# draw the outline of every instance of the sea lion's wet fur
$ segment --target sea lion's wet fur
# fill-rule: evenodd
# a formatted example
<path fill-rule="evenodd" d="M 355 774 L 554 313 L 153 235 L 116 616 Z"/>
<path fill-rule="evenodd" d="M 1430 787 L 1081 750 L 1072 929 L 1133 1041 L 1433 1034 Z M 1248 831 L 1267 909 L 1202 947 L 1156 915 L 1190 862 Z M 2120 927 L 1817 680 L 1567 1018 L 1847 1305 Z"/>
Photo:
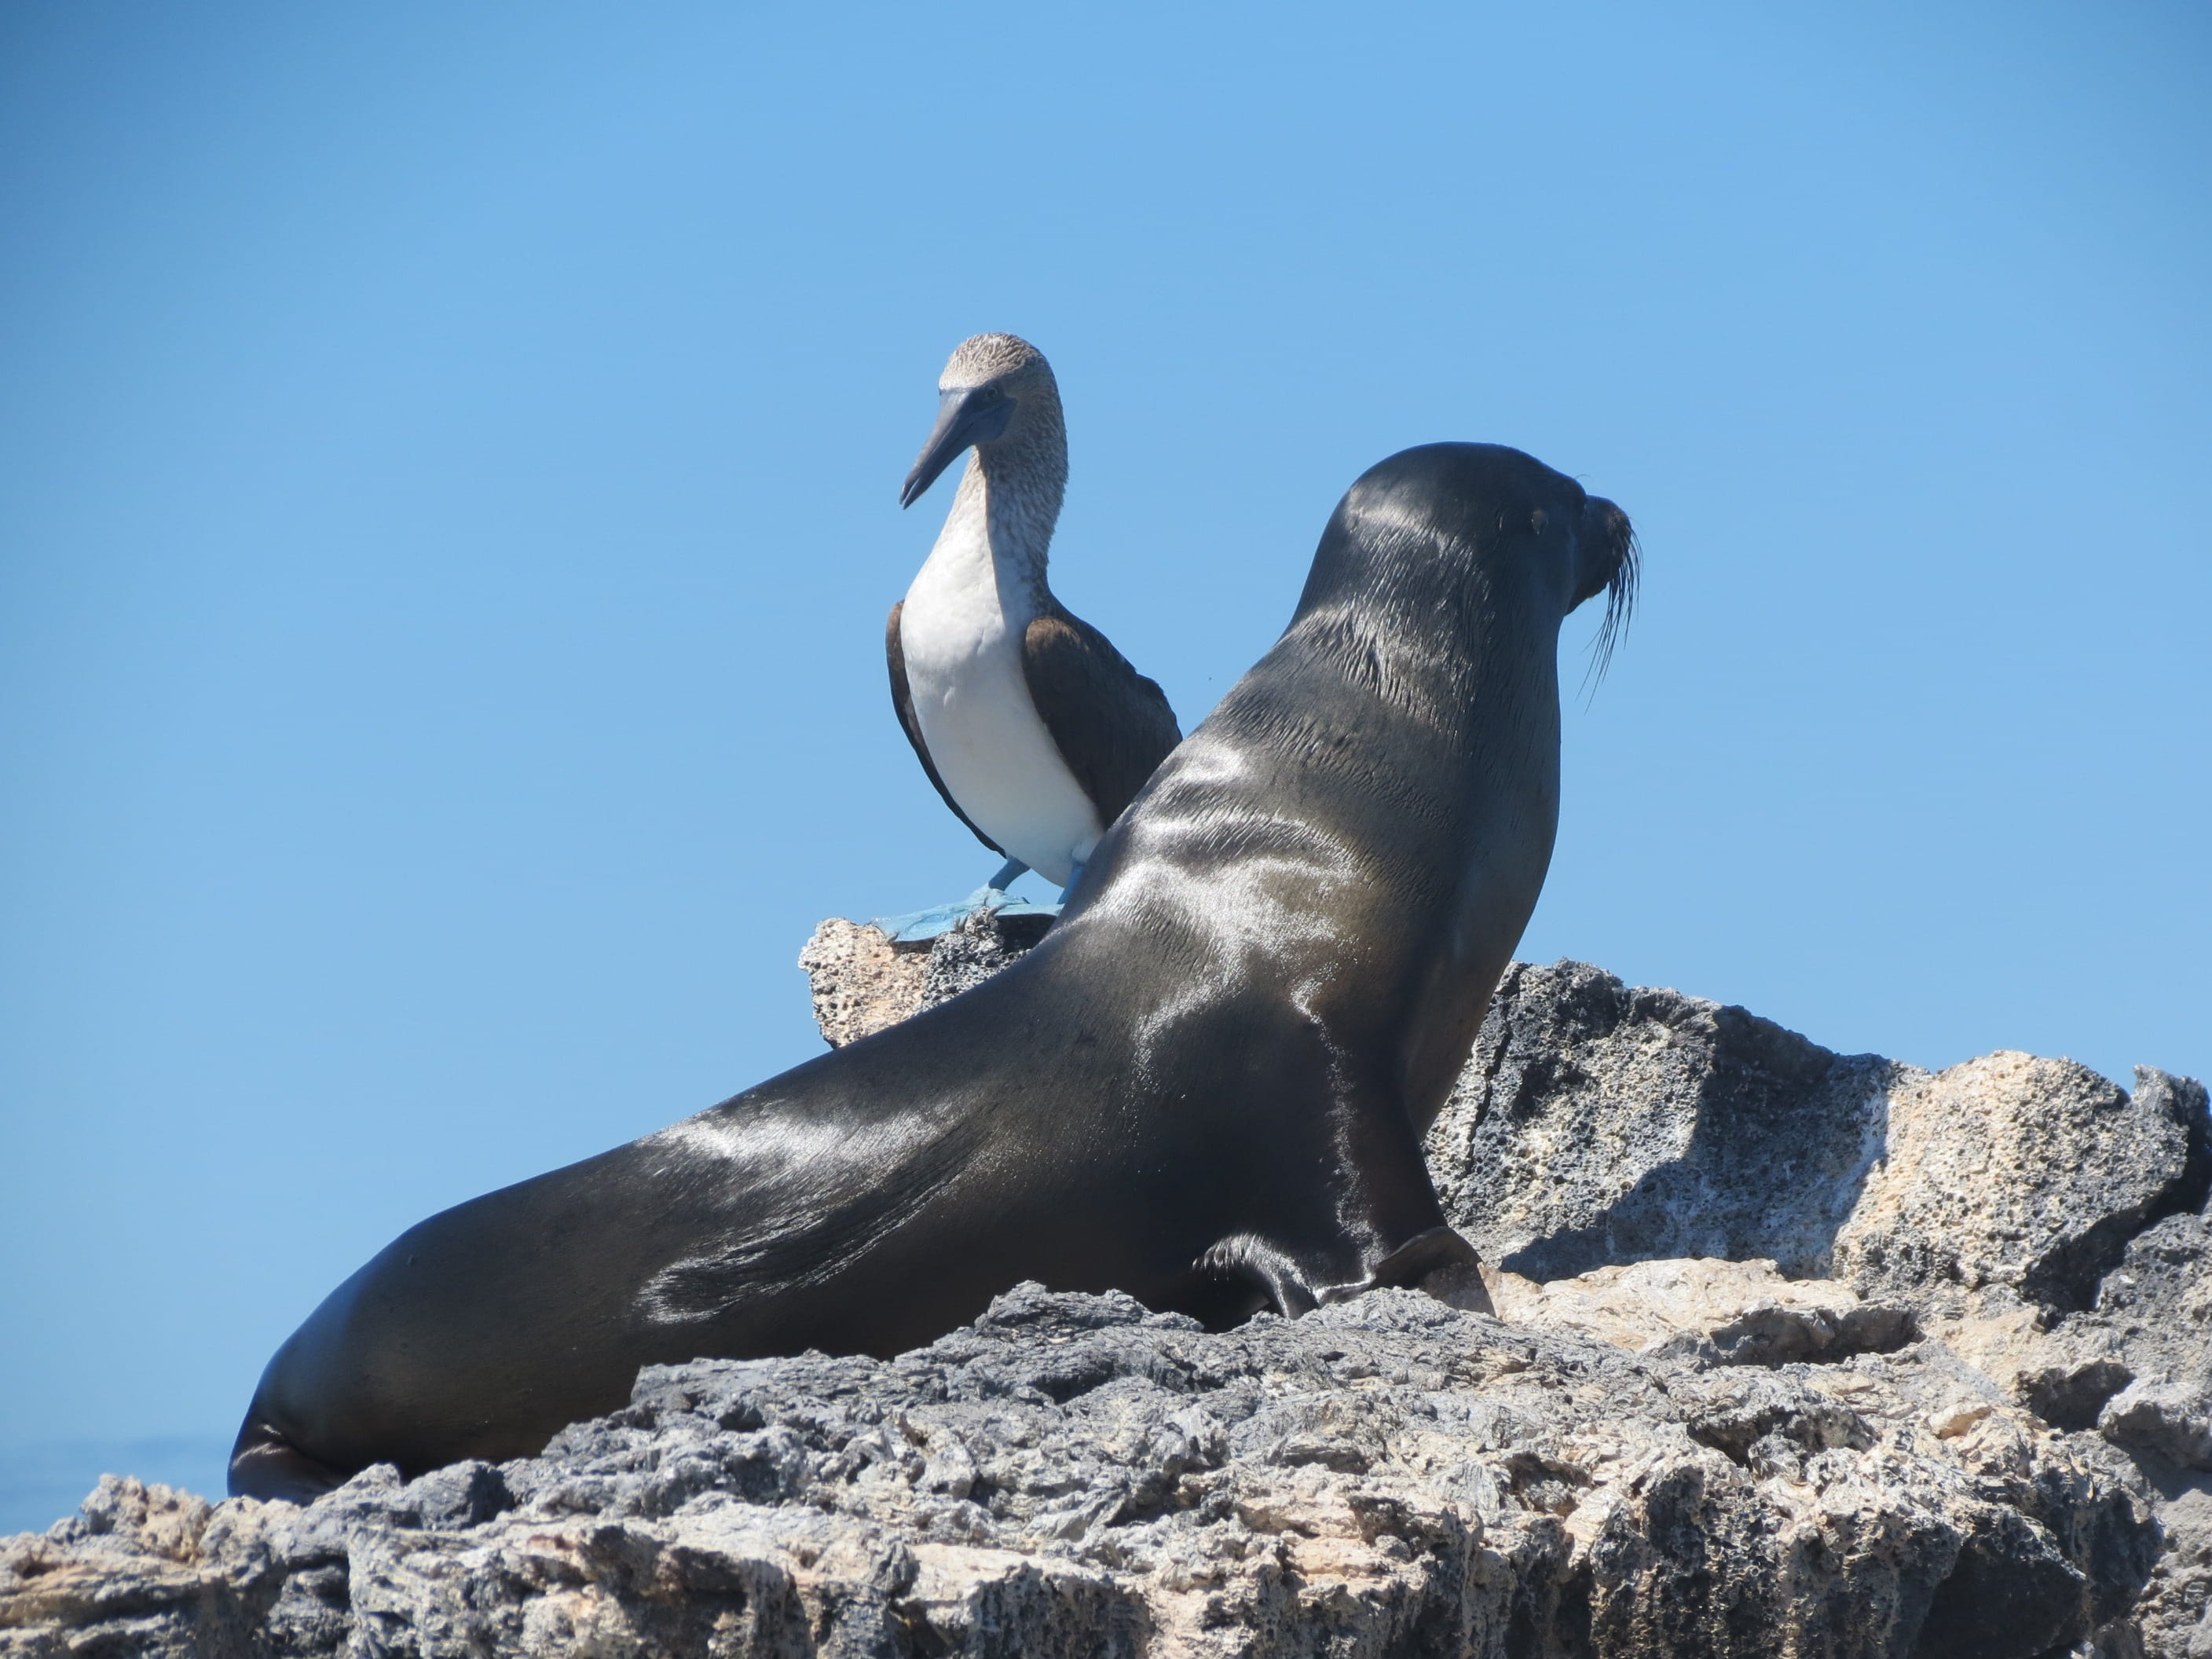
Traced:
<path fill-rule="evenodd" d="M 1065 916 L 1027 957 L 972 991 L 626 1146 L 456 1206 L 412 1228 L 334 1292 L 270 1361 L 234 1455 L 233 1491 L 301 1497 L 375 1461 L 411 1474 L 461 1458 L 527 1455 L 567 1423 L 620 1407 L 641 1364 L 822 1350 L 890 1354 L 930 1340 L 1024 1278 L 1070 1291 L 1116 1288 L 1219 1327 L 1268 1305 L 1291 1315 L 1381 1283 L 1419 1285 L 1466 1304 L 1482 1299 L 1471 1249 L 1445 1226 L 1420 1152 L 1538 895 L 1553 844 L 1558 800 L 1557 629 L 1566 612 L 1602 590 L 1622 611 L 1636 568 L 1626 517 L 1524 453 L 1495 446 L 1438 445 L 1403 452 L 1366 473 L 1338 506 L 1285 635 L 1161 769 L 1101 843 Z"/>

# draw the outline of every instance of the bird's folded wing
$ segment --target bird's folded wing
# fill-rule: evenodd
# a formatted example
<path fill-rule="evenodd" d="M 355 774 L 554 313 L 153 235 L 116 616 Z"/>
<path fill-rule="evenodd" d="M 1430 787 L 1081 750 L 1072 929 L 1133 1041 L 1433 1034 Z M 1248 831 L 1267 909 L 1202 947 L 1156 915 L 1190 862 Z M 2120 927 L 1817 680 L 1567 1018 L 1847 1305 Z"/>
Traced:
<path fill-rule="evenodd" d="M 1102 823 L 1109 823 L 1121 813 L 1182 737 L 1174 714 L 1158 684 L 1135 671 L 1102 634 L 1056 605 L 1029 623 L 1024 634 L 1023 661 L 1030 698 L 1061 756 L 1098 811 Z"/>

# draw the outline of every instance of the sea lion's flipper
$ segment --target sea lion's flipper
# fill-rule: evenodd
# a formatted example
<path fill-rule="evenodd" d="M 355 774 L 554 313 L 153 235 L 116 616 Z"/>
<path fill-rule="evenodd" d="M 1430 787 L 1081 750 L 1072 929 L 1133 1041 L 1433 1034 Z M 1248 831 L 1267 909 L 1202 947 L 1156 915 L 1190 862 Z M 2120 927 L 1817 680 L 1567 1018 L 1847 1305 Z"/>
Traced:
<path fill-rule="evenodd" d="M 1362 1276 L 1316 1286 L 1288 1251 L 1253 1235 L 1238 1235 L 1215 1244 L 1199 1264 L 1210 1277 L 1247 1284 L 1256 1292 L 1218 1324 L 1234 1323 L 1261 1304 L 1286 1317 L 1297 1317 L 1320 1305 L 1346 1301 L 1370 1290 L 1392 1287 L 1419 1290 L 1460 1310 L 1495 1314 L 1474 1248 L 1450 1226 L 1439 1224 L 1423 1231 L 1383 1257 Z"/>
<path fill-rule="evenodd" d="M 1224 1286 L 1242 1286 L 1244 1290 L 1206 1299 L 1208 1317 L 1200 1314 L 1210 1328 L 1225 1328 L 1255 1312 L 1270 1310 L 1286 1318 L 1295 1318 L 1314 1310 L 1320 1303 L 1307 1282 L 1309 1277 L 1291 1254 L 1267 1239 L 1247 1232 L 1222 1239 L 1208 1249 L 1195 1265 L 1199 1274 Z"/>
<path fill-rule="evenodd" d="M 1286 1205 L 1271 1225 L 1231 1236 L 1212 1245 L 1198 1265 L 1204 1273 L 1249 1286 L 1288 1318 L 1382 1287 L 1415 1288 L 1462 1310 L 1494 1313 L 1473 1246 L 1446 1223 L 1417 1137 L 1395 1091 L 1351 1085 L 1340 1074 L 1330 1082 L 1330 1103 L 1320 1115 L 1335 1122 L 1339 1159 L 1330 1178 Z"/>
<path fill-rule="evenodd" d="M 1365 1285 L 1344 1288 L 1342 1294 L 1350 1295 L 1364 1289 L 1395 1286 L 1421 1290 L 1457 1309 L 1494 1315 L 1496 1310 L 1481 1273 L 1479 1256 L 1472 1245 L 1453 1228 L 1441 1224 L 1419 1235 L 1375 1266 Z M 1325 1295 L 1324 1300 L 1341 1299 L 1336 1295 Z"/>

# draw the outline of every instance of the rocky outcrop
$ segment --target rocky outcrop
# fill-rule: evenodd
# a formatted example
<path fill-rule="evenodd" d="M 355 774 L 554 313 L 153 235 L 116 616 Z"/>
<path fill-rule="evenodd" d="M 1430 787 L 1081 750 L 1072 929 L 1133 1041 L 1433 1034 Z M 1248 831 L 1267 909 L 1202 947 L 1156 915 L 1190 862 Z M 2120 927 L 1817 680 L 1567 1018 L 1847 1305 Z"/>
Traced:
<path fill-rule="evenodd" d="M 1446 1213 L 1489 1260 L 1538 1279 L 1645 1270 L 1626 1265 L 1680 1256 L 1775 1260 L 1803 1292 L 1826 1285 L 1911 1312 L 1924 1344 L 1974 1368 L 2002 1398 L 2121 1483 L 2160 1522 L 2167 1540 L 2141 1604 L 2106 1640 L 2110 1653 L 2212 1659 L 2212 1240 L 2206 1213 L 2212 1146 L 2203 1084 L 2140 1067 L 2132 1094 L 2071 1061 L 2000 1052 L 1933 1073 L 1875 1056 L 1841 1056 L 1745 1011 L 1666 990 L 1632 988 L 1585 963 L 1509 969 L 1468 1066 L 1427 1146 Z"/>
<path fill-rule="evenodd" d="M 1386 1291 L 1289 1323 L 1269 1316 L 1219 1335 L 1121 1298 L 1016 1290 L 972 1327 L 901 1358 L 708 1362 L 646 1372 L 628 1412 L 564 1432 L 540 1459 L 448 1469 L 409 1486 L 378 1470 L 314 1506 L 199 1502 L 112 1481 L 74 1522 L 0 1555 L 0 1618 L 46 1613 L 47 1652 L 124 1639 L 143 1654 L 249 1654 L 257 1638 L 289 1653 L 1204 1654 L 2039 1654 L 2082 1639 L 2125 1611 L 2155 1553 L 2155 1532 L 2127 1494 L 1962 1367 L 1831 1344 L 1823 1364 L 1730 1364 L 1726 1331 L 1789 1289 L 1748 1273 L 1670 1305 L 1677 1355 L 1455 1311 L 1414 1292 Z"/>
<path fill-rule="evenodd" d="M 1430 1137 L 1429 1158 L 1450 1217 L 1488 1260 L 1540 1279 L 1574 1274 L 1604 1263 L 1667 1257 L 1772 1258 L 1792 1277 L 1833 1276 L 1923 1296 L 2000 1284 L 2051 1310 L 2086 1309 L 2136 1233 L 2157 1216 L 2203 1200 L 2203 1088 L 2146 1068 L 2132 1097 L 2075 1062 L 1999 1052 L 1934 1074 L 1873 1055 L 1840 1056 L 1747 1012 L 1668 991 L 1627 987 L 1599 969 L 1565 962 L 1549 967 L 1514 963 L 1500 986 L 1467 1070 Z"/>
<path fill-rule="evenodd" d="M 1494 1320 L 1399 1291 L 1217 1334 L 1113 1297 L 1013 1291 L 974 1326 L 890 1362 L 810 1356 L 647 1370 L 627 1412 L 568 1430 L 539 1458 L 447 1469 L 409 1485 L 374 1470 L 314 1505 L 219 1504 L 112 1478 L 55 1529 L 0 1543 L 0 1654 L 519 1654 L 1821 1656 L 2212 1656 L 2212 1291 L 2203 1090 L 2151 1071 L 2127 1094 L 2071 1063 L 2002 1054 L 1932 1074 L 1870 1056 L 1843 1057 L 1738 1010 L 1564 964 L 1512 969 L 1428 1151 L 1446 1210 L 1493 1265 Z M 988 975 L 1035 941 L 1039 921 L 981 915 L 922 948 L 827 925 L 806 957 L 824 1036 L 846 1042 Z"/>
<path fill-rule="evenodd" d="M 906 1018 L 921 1006 L 929 954 L 928 947 L 900 949 L 883 931 L 871 925 L 832 917 L 818 925 L 799 955 L 797 964 L 808 977 L 814 1018 L 826 1042 L 838 1048 Z"/>
<path fill-rule="evenodd" d="M 922 940 L 894 940 L 876 927 L 834 917 L 819 924 L 801 952 L 798 965 L 807 975 L 817 1025 L 834 1048 L 889 1026 L 988 978 L 1040 941 L 1054 917 L 1027 908 L 1018 912 L 978 911 L 957 927 Z"/>

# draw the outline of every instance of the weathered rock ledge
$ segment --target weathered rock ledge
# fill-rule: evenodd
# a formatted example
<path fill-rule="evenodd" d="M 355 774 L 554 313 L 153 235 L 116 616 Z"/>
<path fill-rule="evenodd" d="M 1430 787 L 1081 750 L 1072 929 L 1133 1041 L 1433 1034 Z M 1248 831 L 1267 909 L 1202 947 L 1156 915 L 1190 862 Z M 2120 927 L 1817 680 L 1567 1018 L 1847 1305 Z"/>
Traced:
<path fill-rule="evenodd" d="M 0 1543 L 0 1656 L 123 1655 L 1598 1655 L 2212 1656 L 2212 1149 L 2202 1086 L 2146 1070 L 2130 1095 L 2069 1062 L 1999 1054 L 1934 1075 L 1870 1056 L 1841 1057 L 1746 1013 L 1565 963 L 1512 969 L 1428 1151 L 1449 1214 L 1495 1264 L 1496 1320 L 1399 1291 L 1218 1334 L 1111 1297 L 1013 1291 L 974 1326 L 890 1362 L 810 1356 L 648 1370 L 625 1413 L 568 1430 L 538 1459 L 450 1468 L 409 1485 L 374 1470 L 311 1507 L 199 1498 L 111 1477 L 70 1521 Z M 847 1039 L 995 971 L 1034 939 L 986 920 L 921 954 L 826 927 L 808 949 L 826 1034 Z"/>

